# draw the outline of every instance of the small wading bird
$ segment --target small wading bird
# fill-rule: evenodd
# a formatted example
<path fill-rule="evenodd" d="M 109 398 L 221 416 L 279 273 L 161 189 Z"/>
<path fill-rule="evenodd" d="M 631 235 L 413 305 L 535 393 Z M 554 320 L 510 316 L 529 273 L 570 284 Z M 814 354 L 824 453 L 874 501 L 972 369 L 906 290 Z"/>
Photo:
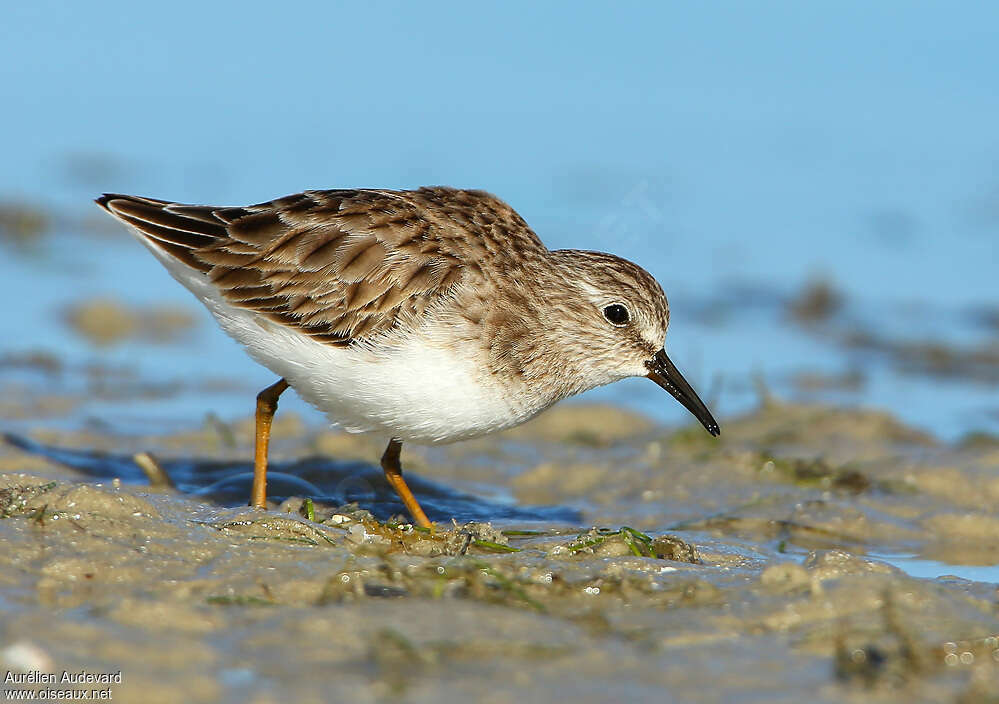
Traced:
<path fill-rule="evenodd" d="M 462 440 L 518 425 L 566 397 L 628 377 L 647 376 L 675 397 L 716 437 L 721 430 L 709 411 L 667 356 L 663 345 L 670 316 L 666 298 L 658 282 L 640 266 L 610 254 L 577 250 L 548 250 L 520 216 L 505 203 L 485 192 L 438 187 L 407 191 L 357 189 L 310 191 L 247 207 L 194 206 L 135 196 L 106 194 L 96 202 L 128 226 L 172 274 L 206 306 L 227 334 L 239 341 L 255 360 L 282 378 L 257 396 L 254 477 L 250 504 L 265 508 L 267 455 L 271 422 L 280 394 L 289 387 L 347 431 L 380 433 L 390 438 L 380 462 L 386 477 L 420 527 L 431 524 L 401 475 L 400 452 L 402 441 L 430 444 Z"/>

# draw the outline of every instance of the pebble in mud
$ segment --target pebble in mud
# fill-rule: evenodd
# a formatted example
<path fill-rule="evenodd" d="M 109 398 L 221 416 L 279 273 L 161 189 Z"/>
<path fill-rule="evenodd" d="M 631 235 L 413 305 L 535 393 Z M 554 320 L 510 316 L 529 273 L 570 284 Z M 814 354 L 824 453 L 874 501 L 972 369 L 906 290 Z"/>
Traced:
<path fill-rule="evenodd" d="M 12 643 L 0 649 L 0 665 L 4 666 L 15 672 L 43 671 L 47 672 L 53 669 L 54 664 L 47 652 L 34 643 L 28 640 L 21 640 Z"/>
<path fill-rule="evenodd" d="M 806 569 L 800 565 L 793 563 L 784 563 L 767 567 L 760 576 L 760 584 L 776 591 L 792 591 L 810 586 L 813 578 Z"/>
<path fill-rule="evenodd" d="M 803 566 L 816 578 L 820 580 L 834 579 L 845 575 L 860 574 L 872 574 L 899 575 L 903 574 L 902 570 L 886 563 L 868 559 L 839 550 L 830 550 L 826 551 L 812 551 L 807 557 Z"/>

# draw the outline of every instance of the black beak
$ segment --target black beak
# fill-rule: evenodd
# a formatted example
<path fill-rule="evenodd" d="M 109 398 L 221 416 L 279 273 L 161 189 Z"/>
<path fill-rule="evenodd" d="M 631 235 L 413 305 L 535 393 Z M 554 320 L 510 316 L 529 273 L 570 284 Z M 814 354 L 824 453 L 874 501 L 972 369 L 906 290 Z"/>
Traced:
<path fill-rule="evenodd" d="M 647 376 L 672 395 L 697 418 L 712 436 L 720 436 L 720 428 L 708 409 L 667 356 L 664 350 L 660 350 L 651 360 L 644 362 L 649 371 Z"/>

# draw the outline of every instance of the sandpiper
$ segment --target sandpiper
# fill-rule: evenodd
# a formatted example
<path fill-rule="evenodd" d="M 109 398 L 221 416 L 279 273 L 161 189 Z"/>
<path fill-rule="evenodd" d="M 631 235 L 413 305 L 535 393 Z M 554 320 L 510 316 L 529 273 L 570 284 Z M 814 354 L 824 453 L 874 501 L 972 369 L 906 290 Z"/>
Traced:
<path fill-rule="evenodd" d="M 674 396 L 716 437 L 721 431 L 708 409 L 667 356 L 664 346 L 670 311 L 662 288 L 646 270 L 615 255 L 581 250 L 549 250 L 511 206 L 483 191 L 436 187 L 407 191 L 365 189 L 309 191 L 242 208 L 188 205 L 138 196 L 106 194 L 96 202 L 127 225 L 178 281 L 203 302 L 224 330 L 281 379 L 257 395 L 254 476 L 250 504 L 265 507 L 267 455 L 271 423 L 280 394 L 289 387 L 347 431 L 383 433 L 389 440 L 380 465 L 417 525 L 431 525 L 401 474 L 400 443 L 437 444 L 462 440 L 518 425 L 566 397 L 628 377 L 647 376 Z"/>

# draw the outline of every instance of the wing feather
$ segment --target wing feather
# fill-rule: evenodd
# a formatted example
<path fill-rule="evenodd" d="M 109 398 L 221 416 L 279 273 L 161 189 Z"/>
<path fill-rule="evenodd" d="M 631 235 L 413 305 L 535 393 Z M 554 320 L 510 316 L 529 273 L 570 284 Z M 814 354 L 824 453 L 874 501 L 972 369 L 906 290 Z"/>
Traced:
<path fill-rule="evenodd" d="M 481 279 L 484 274 L 476 258 L 508 256 L 510 249 L 544 251 L 543 244 L 514 210 L 488 193 L 437 187 L 413 191 L 347 190 L 309 191 L 246 207 L 222 207 L 189 205 L 142 197 L 108 194 L 96 201 L 158 248 L 205 275 L 231 305 L 256 311 L 270 320 L 291 327 L 326 344 L 341 346 L 369 339 L 402 325 L 414 325 L 430 306 L 446 303 L 470 277 Z"/>

